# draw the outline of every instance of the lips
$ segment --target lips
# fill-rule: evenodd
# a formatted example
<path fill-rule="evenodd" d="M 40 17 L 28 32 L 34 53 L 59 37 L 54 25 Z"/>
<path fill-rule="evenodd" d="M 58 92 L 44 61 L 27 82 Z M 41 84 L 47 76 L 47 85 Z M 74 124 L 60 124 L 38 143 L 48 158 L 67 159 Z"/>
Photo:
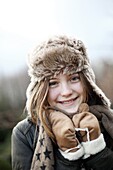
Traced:
<path fill-rule="evenodd" d="M 64 104 L 70 104 L 74 102 L 78 97 L 76 97 L 76 98 L 63 101 L 59 101 L 59 103 Z"/>

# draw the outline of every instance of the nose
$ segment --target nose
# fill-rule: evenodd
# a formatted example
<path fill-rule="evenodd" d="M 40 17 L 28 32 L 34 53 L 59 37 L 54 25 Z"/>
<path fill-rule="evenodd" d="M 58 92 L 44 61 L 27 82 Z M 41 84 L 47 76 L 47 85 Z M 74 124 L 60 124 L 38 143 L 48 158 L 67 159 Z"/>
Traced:
<path fill-rule="evenodd" d="M 61 88 L 61 95 L 64 96 L 68 96 L 72 94 L 72 89 L 68 83 L 62 83 Z"/>

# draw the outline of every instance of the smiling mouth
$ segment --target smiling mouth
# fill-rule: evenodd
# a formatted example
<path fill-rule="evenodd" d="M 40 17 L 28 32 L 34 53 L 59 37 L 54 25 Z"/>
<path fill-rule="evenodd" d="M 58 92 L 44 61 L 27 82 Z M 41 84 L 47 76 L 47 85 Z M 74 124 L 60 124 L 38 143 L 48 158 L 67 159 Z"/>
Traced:
<path fill-rule="evenodd" d="M 64 104 L 70 104 L 74 102 L 78 97 L 75 98 L 70 100 L 63 101 L 59 101 L 59 103 Z"/>

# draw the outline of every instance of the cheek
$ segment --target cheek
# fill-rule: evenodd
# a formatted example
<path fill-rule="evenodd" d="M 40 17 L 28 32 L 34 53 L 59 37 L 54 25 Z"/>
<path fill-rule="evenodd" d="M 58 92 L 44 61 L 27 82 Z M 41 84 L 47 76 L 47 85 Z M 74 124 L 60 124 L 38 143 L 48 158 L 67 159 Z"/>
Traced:
<path fill-rule="evenodd" d="M 59 96 L 59 91 L 56 89 L 50 89 L 48 92 L 47 99 L 49 104 L 50 104 L 57 100 L 58 94 Z"/>
<path fill-rule="evenodd" d="M 83 88 L 82 84 L 80 83 L 82 82 L 80 82 L 76 83 L 73 87 L 73 90 L 82 95 L 84 91 Z"/>

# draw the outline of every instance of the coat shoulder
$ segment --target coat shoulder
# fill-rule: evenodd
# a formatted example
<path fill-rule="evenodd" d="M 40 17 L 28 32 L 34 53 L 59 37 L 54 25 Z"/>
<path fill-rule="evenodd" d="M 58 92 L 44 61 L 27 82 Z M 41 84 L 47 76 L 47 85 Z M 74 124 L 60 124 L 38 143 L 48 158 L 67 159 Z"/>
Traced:
<path fill-rule="evenodd" d="M 24 119 L 17 123 L 17 125 L 13 128 L 13 132 L 17 131 L 18 130 L 24 134 L 25 136 L 33 126 L 34 128 L 35 126 L 31 120 L 30 121 L 28 117 Z"/>

